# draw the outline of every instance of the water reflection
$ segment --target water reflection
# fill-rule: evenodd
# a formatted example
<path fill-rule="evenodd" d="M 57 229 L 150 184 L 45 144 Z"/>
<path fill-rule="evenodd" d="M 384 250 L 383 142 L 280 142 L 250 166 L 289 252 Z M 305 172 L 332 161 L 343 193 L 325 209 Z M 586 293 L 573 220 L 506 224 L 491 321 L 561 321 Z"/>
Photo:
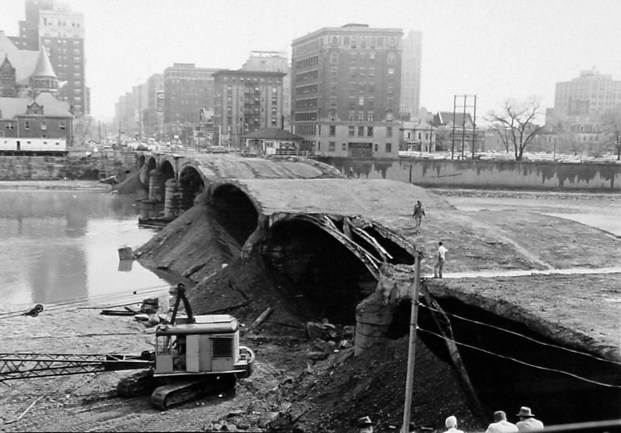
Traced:
<path fill-rule="evenodd" d="M 6 304 L 52 303 L 91 298 L 105 300 L 107 295 L 134 291 L 138 289 L 162 287 L 163 291 L 176 282 L 145 269 L 137 263 L 119 263 L 117 249 L 125 244 L 134 248 L 143 244 L 155 233 L 151 230 L 138 228 L 137 221 L 139 216 L 148 217 L 157 215 L 161 210 L 152 206 L 136 206 L 137 196 L 120 196 L 98 191 L 20 190 L 0 190 L 0 241 L 3 247 L 0 251 L 0 294 Z"/>

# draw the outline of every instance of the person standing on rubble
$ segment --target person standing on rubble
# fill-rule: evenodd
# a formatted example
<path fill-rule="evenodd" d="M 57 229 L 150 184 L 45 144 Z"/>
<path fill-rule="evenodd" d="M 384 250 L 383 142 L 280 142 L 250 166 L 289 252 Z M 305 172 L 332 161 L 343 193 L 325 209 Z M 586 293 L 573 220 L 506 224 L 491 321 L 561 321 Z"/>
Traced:
<path fill-rule="evenodd" d="M 423 216 L 426 216 L 424 208 L 420 200 L 418 200 L 415 205 L 413 211 L 413 215 L 412 215 L 415 220 L 417 230 L 421 225 Z"/>
<path fill-rule="evenodd" d="M 446 258 L 446 253 L 449 251 L 442 245 L 444 244 L 440 240 L 438 250 L 436 257 L 437 258 L 436 263 L 434 267 L 434 278 L 443 278 L 443 268 Z"/>

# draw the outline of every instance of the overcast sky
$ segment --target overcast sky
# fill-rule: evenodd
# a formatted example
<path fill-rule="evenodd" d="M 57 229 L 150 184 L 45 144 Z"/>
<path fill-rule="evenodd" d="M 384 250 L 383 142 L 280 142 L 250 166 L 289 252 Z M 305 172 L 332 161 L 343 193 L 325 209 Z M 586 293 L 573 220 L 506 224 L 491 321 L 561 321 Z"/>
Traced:
<path fill-rule="evenodd" d="M 577 77 L 581 70 L 594 68 L 621 81 L 621 0 L 409 0 L 74 0 L 70 0 L 73 10 L 85 13 L 86 81 L 91 90 L 91 114 L 102 121 L 112 117 L 118 97 L 174 63 L 194 63 L 198 67 L 239 69 L 253 50 L 290 52 L 291 40 L 324 27 L 337 27 L 349 23 L 364 23 L 374 27 L 397 27 L 407 32 L 415 30 L 423 32 L 421 94 L 421 105 L 430 111 L 453 110 L 453 95 L 477 95 L 477 119 L 483 116 L 509 98 L 523 100 L 533 96 L 539 97 L 544 108 L 553 106 L 555 83 Z M 18 21 L 25 19 L 25 0 L 0 0 L 0 29 L 11 35 L 18 35 Z"/>

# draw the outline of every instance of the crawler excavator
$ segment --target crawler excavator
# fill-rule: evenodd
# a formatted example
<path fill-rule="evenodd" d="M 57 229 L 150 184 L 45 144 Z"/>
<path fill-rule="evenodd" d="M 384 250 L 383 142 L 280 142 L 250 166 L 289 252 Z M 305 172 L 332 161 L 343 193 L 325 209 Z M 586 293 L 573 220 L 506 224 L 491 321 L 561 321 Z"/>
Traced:
<path fill-rule="evenodd" d="M 103 355 L 83 354 L 48 354 L 0 353 L 0 381 L 112 371 L 138 369 L 142 371 L 121 380 L 117 386 L 118 395 L 125 397 L 133 397 L 151 392 L 151 401 L 154 406 L 163 409 L 182 404 L 206 394 L 234 388 L 238 379 L 249 377 L 252 373 L 255 356 L 251 349 L 240 345 L 238 320 L 229 315 L 193 315 L 191 307 L 186 297 L 183 284 L 179 284 L 170 324 L 158 326 L 155 333 L 155 352 L 145 351 L 138 355 L 107 354 Z M 181 300 L 184 305 L 186 317 L 177 317 Z"/>

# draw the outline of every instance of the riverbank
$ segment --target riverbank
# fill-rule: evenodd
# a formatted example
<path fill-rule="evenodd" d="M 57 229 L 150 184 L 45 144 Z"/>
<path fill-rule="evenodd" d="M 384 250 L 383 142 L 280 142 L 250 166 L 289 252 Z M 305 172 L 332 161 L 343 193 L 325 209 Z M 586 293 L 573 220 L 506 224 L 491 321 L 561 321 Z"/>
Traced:
<path fill-rule="evenodd" d="M 50 190 L 97 190 L 108 191 L 112 190 L 112 186 L 93 180 L 0 180 L 0 189 L 27 189 Z"/>

